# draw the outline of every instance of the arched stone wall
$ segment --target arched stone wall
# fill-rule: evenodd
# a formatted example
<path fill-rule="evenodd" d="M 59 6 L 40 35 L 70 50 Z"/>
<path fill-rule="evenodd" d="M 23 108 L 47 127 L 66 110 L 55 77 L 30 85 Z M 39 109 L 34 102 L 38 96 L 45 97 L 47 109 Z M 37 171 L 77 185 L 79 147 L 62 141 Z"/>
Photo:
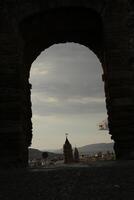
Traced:
<path fill-rule="evenodd" d="M 25 42 L 24 51 L 25 75 L 27 77 L 27 81 L 26 85 L 28 86 L 28 80 L 31 66 L 33 62 L 42 51 L 55 43 L 74 42 L 82 44 L 90 48 L 98 56 L 101 61 L 103 57 L 103 30 L 101 16 L 95 11 L 83 8 L 75 7 L 70 7 L 69 8 L 55 9 L 51 9 L 49 12 L 45 12 L 32 16 L 20 23 L 20 32 L 22 37 Z M 32 37 L 30 36 L 32 32 Z M 31 94 L 29 93 L 27 96 Z"/>
<path fill-rule="evenodd" d="M 24 62 L 31 64 L 43 50 L 54 44 L 59 43 L 70 42 L 74 42 L 82 44 L 88 47 L 101 59 L 104 53 L 103 32 L 103 26 L 101 16 L 96 12 L 90 9 L 81 8 L 77 7 L 68 7 L 70 8 L 53 9 L 48 12 L 44 12 L 37 15 L 32 16 L 25 20 L 20 24 L 20 32 L 22 37 L 25 42 L 24 51 Z M 32 33 L 32 38 L 31 36 Z"/>
<path fill-rule="evenodd" d="M 13 0 L 8 0 L 4 1 L 0 1 L 0 53 L 1 57 L 0 64 L 0 72 L 1 76 L 0 83 L 0 95 L 1 99 L 0 106 L 0 116 L 1 122 L 0 133 L 0 152 L 1 156 L 0 165 L 15 165 L 26 166 L 28 159 L 28 147 L 30 144 L 32 136 L 31 112 L 30 91 L 31 86 L 28 81 L 31 64 L 40 53 L 44 49 L 55 43 L 70 41 L 77 42 L 90 48 L 99 58 L 104 70 L 103 79 L 105 83 L 106 104 L 108 113 L 109 125 L 109 131 L 115 142 L 115 150 L 117 159 L 134 159 L 134 120 L 133 113 L 134 109 L 133 88 L 133 59 L 133 2 L 126 0 L 104 0 L 100 1 L 96 0 L 66 0 L 23 0 L 19 1 Z"/>

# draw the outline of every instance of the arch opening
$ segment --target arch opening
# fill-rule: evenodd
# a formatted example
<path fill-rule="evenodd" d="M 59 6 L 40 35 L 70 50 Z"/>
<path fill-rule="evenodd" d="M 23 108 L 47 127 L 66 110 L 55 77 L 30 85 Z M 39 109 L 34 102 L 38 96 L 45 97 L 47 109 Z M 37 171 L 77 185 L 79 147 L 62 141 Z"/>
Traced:
<path fill-rule="evenodd" d="M 24 57 L 24 66 L 22 74 L 23 84 L 27 84 L 29 78 L 31 66 L 34 61 L 40 54 L 42 52 L 46 49 L 54 44 L 68 43 L 72 42 L 83 45 L 91 50 L 97 56 L 101 63 L 103 68 L 104 74 L 106 74 L 105 61 L 104 55 L 105 55 L 104 49 L 103 30 L 103 25 L 101 17 L 97 12 L 91 9 L 75 7 L 67 7 L 69 8 L 53 9 L 49 10 L 30 17 L 22 22 L 21 21 L 20 27 L 20 31 L 23 39 L 25 42 L 23 59 Z M 30 144 L 31 133 L 28 139 Z M 32 37 L 30 36 L 32 31 Z M 31 124 L 30 120 L 28 124 Z M 105 92 L 107 92 L 106 89 L 105 87 Z M 30 92 L 28 95 L 30 96 Z"/>
<path fill-rule="evenodd" d="M 104 88 L 101 76 L 103 70 L 100 62 L 96 55 L 86 47 L 77 43 L 64 43 L 54 45 L 44 51 L 36 60 L 33 64 L 31 70 L 31 77 L 30 81 L 33 85 L 32 89 L 33 119 L 33 148 L 44 149 L 58 149 L 62 148 L 63 143 L 66 131 L 70 133 L 70 137 L 73 145 L 82 146 L 94 143 L 106 143 L 111 142 L 110 135 L 106 134 L 106 131 L 100 133 L 98 125 L 104 118 L 107 118 L 105 106 Z"/>

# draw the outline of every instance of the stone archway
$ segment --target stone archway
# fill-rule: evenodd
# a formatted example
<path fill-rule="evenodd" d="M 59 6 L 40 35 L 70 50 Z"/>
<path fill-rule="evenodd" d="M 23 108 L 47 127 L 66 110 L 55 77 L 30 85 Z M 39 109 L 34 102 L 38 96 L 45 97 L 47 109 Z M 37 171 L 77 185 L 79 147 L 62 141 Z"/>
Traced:
<path fill-rule="evenodd" d="M 101 18 L 98 13 L 90 9 L 81 8 L 83 9 L 77 8 L 69 8 L 53 10 L 51 12 L 41 13 L 35 16 L 33 16 L 21 23 L 20 28 L 23 37 L 26 42 L 24 55 L 24 59 L 26 63 L 27 78 L 29 75 L 30 67 L 33 62 L 42 51 L 47 48 L 53 44 L 58 43 L 70 42 L 74 42 L 85 45 L 93 51 L 98 57 L 100 61 L 103 60 L 103 51 L 104 53 L 103 44 L 103 27 Z M 32 33 L 32 38 L 31 35 L 31 31 Z M 85 20 L 90 19 L 87 21 Z"/>
<path fill-rule="evenodd" d="M 79 1 L 72 3 L 69 1 L 60 4 L 58 0 L 42 3 L 42 1 L 34 1 L 34 4 L 29 0 L 26 5 L 24 1 L 19 6 L 15 4 L 14 9 L 10 10 L 10 4 L 1 4 L 1 15 L 3 20 L 1 22 L 1 45 L 0 49 L 2 53 L 1 68 L 2 76 L 0 84 L 1 88 L 1 119 L 2 123 L 1 130 L 1 164 L 26 166 L 28 161 L 28 147 L 30 144 L 32 136 L 31 112 L 30 91 L 31 86 L 28 81 L 31 64 L 42 51 L 55 43 L 70 42 L 76 42 L 84 45 L 90 48 L 98 57 L 103 66 L 104 72 L 103 79 L 105 83 L 106 104 L 109 118 L 109 123 L 110 133 L 115 142 L 115 150 L 117 159 L 134 159 L 133 112 L 134 105 L 133 100 L 133 65 L 128 66 L 129 59 L 128 48 L 128 37 L 127 14 L 127 1 L 123 1 L 117 0 L 116 5 L 111 1 L 101 1 L 101 4 L 96 1 Z"/>

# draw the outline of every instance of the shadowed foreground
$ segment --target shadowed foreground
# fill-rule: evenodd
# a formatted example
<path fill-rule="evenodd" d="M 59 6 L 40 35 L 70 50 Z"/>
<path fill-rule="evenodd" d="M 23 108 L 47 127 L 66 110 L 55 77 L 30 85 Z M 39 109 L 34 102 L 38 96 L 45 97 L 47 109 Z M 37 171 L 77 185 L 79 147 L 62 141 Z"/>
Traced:
<path fill-rule="evenodd" d="M 106 165 L 100 164 L 85 168 L 67 168 L 52 170 L 36 170 L 14 171 L 16 170 L 8 171 L 0 171 L 0 200 L 11 200 L 9 199 L 18 200 L 82 200 L 80 199 L 87 200 L 134 200 L 134 161 L 124 162 L 119 162 Z"/>

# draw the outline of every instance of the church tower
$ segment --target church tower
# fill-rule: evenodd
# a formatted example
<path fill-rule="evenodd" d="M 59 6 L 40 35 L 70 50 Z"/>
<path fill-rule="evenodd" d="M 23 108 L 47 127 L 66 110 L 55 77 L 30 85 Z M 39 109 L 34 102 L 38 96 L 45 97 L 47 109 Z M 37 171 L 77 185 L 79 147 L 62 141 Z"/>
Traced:
<path fill-rule="evenodd" d="M 72 146 L 69 141 L 67 137 L 67 134 L 66 136 L 66 140 L 64 145 L 63 146 L 64 161 L 64 163 L 68 164 L 73 162 L 73 153 Z"/>

